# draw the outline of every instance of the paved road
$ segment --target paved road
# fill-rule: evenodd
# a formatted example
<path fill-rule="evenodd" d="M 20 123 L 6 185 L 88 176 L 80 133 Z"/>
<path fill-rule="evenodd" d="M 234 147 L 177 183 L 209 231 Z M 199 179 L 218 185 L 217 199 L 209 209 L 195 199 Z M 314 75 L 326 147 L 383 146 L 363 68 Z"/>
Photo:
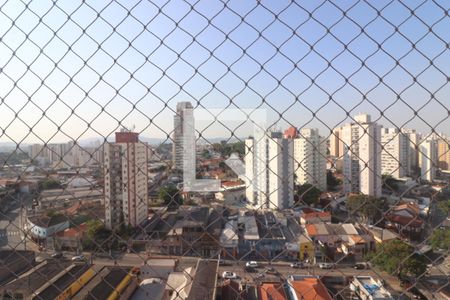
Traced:
<path fill-rule="evenodd" d="M 13 205 L 11 209 L 6 215 L 2 215 L 0 219 L 0 247 L 4 249 L 31 250 L 37 250 L 37 245 L 32 242 L 29 238 L 25 239 L 25 237 L 23 229 L 23 225 L 26 221 L 26 217 L 24 212 L 27 205 L 31 204 L 31 195 L 24 195 L 19 194 L 17 200 Z M 23 210 L 21 207 L 23 203 Z"/>

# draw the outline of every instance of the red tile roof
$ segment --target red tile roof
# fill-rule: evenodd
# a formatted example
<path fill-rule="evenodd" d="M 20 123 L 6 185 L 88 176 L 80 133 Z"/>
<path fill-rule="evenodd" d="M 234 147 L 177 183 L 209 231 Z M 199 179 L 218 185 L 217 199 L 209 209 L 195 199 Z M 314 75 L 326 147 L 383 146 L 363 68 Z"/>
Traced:
<path fill-rule="evenodd" d="M 57 233 L 58 236 L 63 237 L 69 238 L 70 237 L 76 237 L 81 234 L 87 231 L 87 224 L 85 223 L 83 223 L 75 227 L 67 229 L 61 232 Z"/>
<path fill-rule="evenodd" d="M 258 288 L 258 300 L 285 300 L 287 299 L 282 285 L 281 283 L 262 283 Z"/>
<path fill-rule="evenodd" d="M 315 212 L 311 212 L 303 214 L 302 216 L 304 219 L 317 218 L 327 218 L 331 217 L 331 213 L 329 212 L 325 212 L 313 211 Z"/>
<path fill-rule="evenodd" d="M 419 219 L 416 217 L 411 217 L 393 214 L 391 214 L 386 217 L 389 221 L 404 226 L 420 227 L 423 225 L 423 221 Z"/>
<path fill-rule="evenodd" d="M 300 280 L 290 281 L 290 284 L 296 293 L 298 299 L 307 300 L 332 300 L 332 298 L 324 285 L 318 278 L 311 277 L 307 277 Z"/>
<path fill-rule="evenodd" d="M 315 224 L 307 224 L 305 227 L 307 232 L 309 236 L 312 236 L 317 235 L 318 232 L 315 226 Z"/>

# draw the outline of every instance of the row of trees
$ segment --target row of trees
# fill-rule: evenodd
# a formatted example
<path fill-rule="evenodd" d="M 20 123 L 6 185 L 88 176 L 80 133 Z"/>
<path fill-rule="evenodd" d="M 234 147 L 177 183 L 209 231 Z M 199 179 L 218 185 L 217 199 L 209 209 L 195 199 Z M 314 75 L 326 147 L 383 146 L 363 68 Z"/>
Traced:
<path fill-rule="evenodd" d="M 392 275 L 396 275 L 400 278 L 405 278 L 409 276 L 416 277 L 424 274 L 427 267 L 426 258 L 422 255 L 415 253 L 414 247 L 400 240 L 392 240 L 377 247 L 376 251 L 368 254 L 366 259 Z"/>
<path fill-rule="evenodd" d="M 244 156 L 245 152 L 245 144 L 243 141 L 239 141 L 234 143 L 228 143 L 225 141 L 221 141 L 220 143 L 216 143 L 212 144 L 212 147 L 214 151 L 220 153 L 222 157 L 229 157 L 231 153 L 238 153 L 240 157 Z"/>

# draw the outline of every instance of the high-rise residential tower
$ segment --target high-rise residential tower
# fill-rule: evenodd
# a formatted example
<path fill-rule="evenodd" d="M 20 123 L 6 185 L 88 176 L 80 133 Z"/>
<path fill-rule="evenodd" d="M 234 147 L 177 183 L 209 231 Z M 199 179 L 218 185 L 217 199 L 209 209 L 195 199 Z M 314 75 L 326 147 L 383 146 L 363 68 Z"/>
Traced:
<path fill-rule="evenodd" d="M 407 136 L 402 132 L 396 128 L 382 128 L 381 135 L 381 144 L 383 148 L 381 156 L 381 173 L 383 174 L 390 175 L 395 178 L 401 178 L 407 176 L 409 173 L 409 159 L 408 155 L 409 151 L 409 144 Z"/>
<path fill-rule="evenodd" d="M 300 130 L 300 135 L 293 139 L 294 145 L 294 163 L 295 183 L 298 184 L 303 184 L 308 183 L 316 187 L 322 191 L 326 191 L 327 187 L 326 176 L 326 166 L 327 162 L 326 155 L 327 155 L 326 151 L 327 147 L 325 139 L 319 135 L 318 129 L 309 129 L 305 128 Z"/>
<path fill-rule="evenodd" d="M 189 102 L 178 102 L 176 109 L 177 113 L 174 117 L 173 151 L 173 159 L 174 167 L 183 172 L 183 179 L 185 186 L 194 182 L 196 174 L 196 149 L 195 126 L 193 111 L 193 105 Z"/>
<path fill-rule="evenodd" d="M 419 162 L 418 152 L 419 144 L 422 136 L 413 129 L 403 128 L 401 130 L 404 135 L 405 135 L 408 145 L 407 153 L 408 161 L 407 160 L 408 166 L 408 176 L 412 176 L 418 174 Z"/>
<path fill-rule="evenodd" d="M 113 229 L 121 225 L 121 223 L 135 227 L 142 223 L 148 216 L 148 177 L 147 164 L 148 158 L 147 149 L 147 145 L 139 141 L 138 133 L 123 130 L 115 134 L 115 143 L 108 143 L 104 145 L 104 163 L 105 185 L 105 224 L 107 228 Z"/>
<path fill-rule="evenodd" d="M 349 193 L 362 193 L 368 195 L 377 197 L 381 196 L 381 188 L 382 184 L 381 171 L 381 126 L 371 121 L 370 115 L 366 114 L 360 114 L 354 117 L 355 122 L 344 125 L 341 130 L 341 139 L 344 143 L 343 164 L 344 186 L 344 192 Z"/>
<path fill-rule="evenodd" d="M 435 178 L 436 174 L 437 158 L 438 151 L 437 146 L 437 140 L 431 137 L 428 137 L 420 142 L 419 147 L 419 159 L 420 175 L 422 180 L 426 180 L 432 182 Z"/>
<path fill-rule="evenodd" d="M 450 139 L 445 136 L 444 134 L 440 134 L 440 136 L 437 141 L 437 148 L 438 154 L 437 152 L 438 158 L 437 157 L 438 162 L 438 167 L 442 170 L 450 170 Z"/>
<path fill-rule="evenodd" d="M 283 138 L 281 132 L 268 132 L 259 137 L 254 137 L 245 141 L 245 166 L 246 170 L 245 175 L 247 189 L 246 190 L 246 197 L 252 204 L 260 208 L 283 209 L 293 206 L 294 194 L 293 173 L 294 175 L 293 144 L 292 139 Z"/>

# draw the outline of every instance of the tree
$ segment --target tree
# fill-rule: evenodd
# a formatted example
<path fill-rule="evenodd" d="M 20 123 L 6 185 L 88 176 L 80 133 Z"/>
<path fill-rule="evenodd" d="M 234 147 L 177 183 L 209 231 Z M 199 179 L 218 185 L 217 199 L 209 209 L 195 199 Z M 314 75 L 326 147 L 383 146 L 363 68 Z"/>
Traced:
<path fill-rule="evenodd" d="M 295 196 L 294 194 L 294 199 L 297 205 L 301 205 L 304 204 L 308 205 L 317 204 L 319 201 L 321 191 L 313 185 L 306 183 L 307 184 L 300 185 L 296 187 Z"/>
<path fill-rule="evenodd" d="M 412 246 L 400 240 L 393 240 L 387 242 L 379 247 L 377 249 L 370 257 L 370 261 L 392 275 L 396 275 L 400 278 L 404 278 L 406 276 L 412 276 L 416 277 L 423 274 L 426 270 L 426 259 L 422 256 L 415 253 Z"/>
<path fill-rule="evenodd" d="M 446 200 L 444 200 L 437 203 L 437 205 L 438 209 L 442 211 L 443 213 L 448 214 L 450 211 L 450 199 Z"/>
<path fill-rule="evenodd" d="M 112 231 L 106 228 L 104 224 L 99 220 L 90 220 L 86 222 L 87 226 L 87 238 L 83 242 L 83 247 L 88 249 L 95 250 L 109 251 L 113 245 L 117 244 L 116 239 L 116 235 L 112 234 Z"/>
<path fill-rule="evenodd" d="M 330 170 L 328 170 L 327 173 L 327 185 L 329 189 L 334 189 L 341 184 L 341 181 L 335 177 L 332 171 Z"/>
<path fill-rule="evenodd" d="M 202 156 L 204 159 L 209 159 L 211 158 L 211 154 L 210 154 L 209 150 L 205 149 L 204 151 L 203 149 Z"/>
<path fill-rule="evenodd" d="M 360 217 L 362 222 L 371 224 L 375 221 L 379 221 L 383 219 L 383 213 L 386 209 L 386 204 L 384 199 L 377 198 L 372 196 L 363 195 L 363 194 L 349 196 L 346 202 L 346 206 L 348 210 L 350 215 L 355 215 Z"/>
<path fill-rule="evenodd" d="M 46 178 L 46 179 L 40 182 L 39 185 L 40 190 L 52 189 L 56 189 L 61 188 L 61 184 L 60 181 L 57 180 L 52 178 Z"/>
<path fill-rule="evenodd" d="M 86 222 L 87 228 L 87 234 L 89 238 L 94 239 L 97 234 L 105 227 L 103 223 L 99 220 L 90 220 Z"/>
<path fill-rule="evenodd" d="M 64 215 L 60 212 L 55 211 L 57 210 L 49 210 L 46 212 L 46 216 L 50 218 L 54 217 L 58 217 Z"/>
<path fill-rule="evenodd" d="M 450 249 L 450 229 L 446 228 L 442 229 L 438 229 L 434 230 L 430 238 L 430 244 L 433 249 L 442 249 L 446 250 Z"/>
<path fill-rule="evenodd" d="M 165 205 L 171 208 L 175 208 L 183 204 L 183 199 L 181 195 L 181 192 L 173 185 L 169 185 L 162 187 L 159 191 L 159 198 L 163 201 Z"/>

